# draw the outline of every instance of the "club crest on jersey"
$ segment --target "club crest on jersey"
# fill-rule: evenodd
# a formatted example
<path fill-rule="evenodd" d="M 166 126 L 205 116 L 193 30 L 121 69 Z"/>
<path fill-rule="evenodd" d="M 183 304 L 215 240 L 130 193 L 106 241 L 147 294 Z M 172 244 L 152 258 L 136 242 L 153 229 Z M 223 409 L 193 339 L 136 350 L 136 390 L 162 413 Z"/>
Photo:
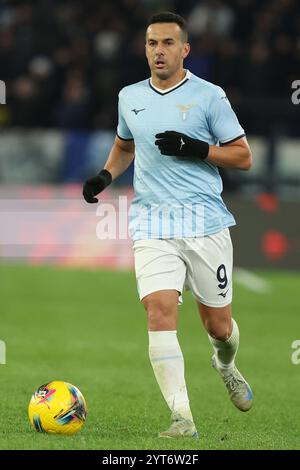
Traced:
<path fill-rule="evenodd" d="M 189 104 L 185 105 L 177 104 L 176 107 L 180 110 L 182 117 L 183 120 L 185 120 L 187 119 L 189 110 L 194 106 L 193 104 Z"/>

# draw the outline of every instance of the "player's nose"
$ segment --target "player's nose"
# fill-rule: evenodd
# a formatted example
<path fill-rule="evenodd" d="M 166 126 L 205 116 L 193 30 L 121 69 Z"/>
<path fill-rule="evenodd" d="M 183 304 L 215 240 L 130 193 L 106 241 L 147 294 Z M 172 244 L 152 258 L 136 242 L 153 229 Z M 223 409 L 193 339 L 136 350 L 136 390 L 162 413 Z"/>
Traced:
<path fill-rule="evenodd" d="M 162 44 L 158 44 L 155 52 L 156 52 L 157 59 L 158 58 L 162 58 L 165 54 L 164 45 Z"/>

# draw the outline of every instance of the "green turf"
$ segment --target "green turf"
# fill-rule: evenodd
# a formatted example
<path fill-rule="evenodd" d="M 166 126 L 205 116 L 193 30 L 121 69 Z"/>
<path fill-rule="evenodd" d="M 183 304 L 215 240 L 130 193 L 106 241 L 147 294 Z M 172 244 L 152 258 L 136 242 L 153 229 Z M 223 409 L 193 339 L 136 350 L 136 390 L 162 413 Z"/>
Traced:
<path fill-rule="evenodd" d="M 200 440 L 160 440 L 155 435 L 169 425 L 169 414 L 154 379 L 147 355 L 147 337 L 145 313 L 137 298 L 134 274 L 37 267 L 0 266 L 0 296 L 1 306 L 0 337 L 7 343 L 7 364 L 0 367 L 0 449 L 293 449 L 300 448 L 300 419 L 299 415 L 300 367 L 291 364 L 291 342 L 300 338 L 299 317 L 299 297 L 300 275 L 284 273 L 262 273 L 262 277 L 270 282 L 272 288 L 269 294 L 257 294 L 236 285 L 233 313 L 241 329 L 241 345 L 237 364 L 254 388 L 255 405 L 249 413 L 242 414 L 232 406 L 220 379 L 210 365 L 210 347 L 197 315 L 193 300 L 189 293 L 185 294 L 178 330 L 186 364 L 186 376 L 194 418 L 201 435 Z M 37 386 L 52 380 L 65 380 L 78 386 L 85 396 L 89 408 L 85 428 L 77 435 L 69 437 L 38 434 L 33 431 L 27 417 L 27 407 L 31 394 Z"/>

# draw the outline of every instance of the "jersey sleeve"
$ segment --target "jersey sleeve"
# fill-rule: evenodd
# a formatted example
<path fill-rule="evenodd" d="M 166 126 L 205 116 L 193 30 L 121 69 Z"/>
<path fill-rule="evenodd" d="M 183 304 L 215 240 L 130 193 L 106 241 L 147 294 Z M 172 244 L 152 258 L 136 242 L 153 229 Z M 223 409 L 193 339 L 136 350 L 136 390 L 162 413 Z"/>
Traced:
<path fill-rule="evenodd" d="M 118 108 L 118 119 L 117 134 L 120 139 L 125 140 L 133 140 L 133 137 L 127 125 L 124 115 L 122 111 L 123 103 L 122 92 L 119 93 Z"/>
<path fill-rule="evenodd" d="M 234 111 L 233 110 L 229 101 L 223 89 L 218 87 L 211 100 L 208 111 L 210 131 L 215 138 L 219 141 L 220 145 L 232 142 L 246 135 L 245 132 L 241 126 Z"/>

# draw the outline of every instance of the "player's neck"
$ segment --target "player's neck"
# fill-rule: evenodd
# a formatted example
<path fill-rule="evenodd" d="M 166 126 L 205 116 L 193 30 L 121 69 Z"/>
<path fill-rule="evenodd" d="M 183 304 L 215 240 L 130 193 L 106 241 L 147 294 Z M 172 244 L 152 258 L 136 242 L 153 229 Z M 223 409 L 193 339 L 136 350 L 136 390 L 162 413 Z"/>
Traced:
<path fill-rule="evenodd" d="M 158 77 L 152 75 L 151 78 L 151 82 L 153 86 L 162 90 L 164 90 L 175 86 L 179 83 L 185 78 L 187 71 L 184 69 L 180 69 L 171 77 L 165 80 L 163 80 Z"/>

